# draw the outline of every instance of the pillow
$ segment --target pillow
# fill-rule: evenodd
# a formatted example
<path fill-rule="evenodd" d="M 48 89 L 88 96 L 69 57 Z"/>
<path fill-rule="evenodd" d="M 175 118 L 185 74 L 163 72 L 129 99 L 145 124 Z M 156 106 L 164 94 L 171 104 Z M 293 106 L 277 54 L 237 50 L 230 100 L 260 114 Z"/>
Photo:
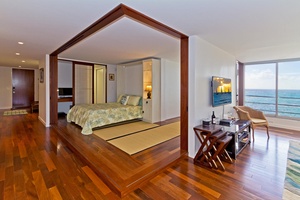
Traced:
<path fill-rule="evenodd" d="M 130 96 L 124 96 L 126 95 L 122 96 L 120 102 L 122 105 L 126 105 L 128 101 L 129 97 Z"/>
<path fill-rule="evenodd" d="M 129 96 L 129 98 L 127 104 L 128 105 L 137 106 L 139 103 L 139 101 L 141 97 L 139 96 Z"/>
<path fill-rule="evenodd" d="M 122 94 L 120 95 L 119 96 L 117 100 L 118 103 L 120 103 L 122 97 L 126 95 Z"/>

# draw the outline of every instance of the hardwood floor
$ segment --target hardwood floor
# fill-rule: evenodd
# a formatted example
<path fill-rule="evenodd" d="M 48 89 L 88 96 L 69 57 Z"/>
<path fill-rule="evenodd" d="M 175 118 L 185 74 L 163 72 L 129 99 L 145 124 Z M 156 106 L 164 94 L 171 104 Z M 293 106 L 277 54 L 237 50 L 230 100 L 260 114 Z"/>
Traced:
<path fill-rule="evenodd" d="M 37 118 L 37 113 L 32 114 L 15 116 L 3 116 L 0 111 L 0 199 L 120 199 L 120 197 L 110 190 L 105 184 L 86 163 L 86 161 L 69 149 L 53 128 L 45 128 Z M 289 139 L 299 140 L 300 132 L 270 128 L 270 137 L 268 141 L 264 128 L 255 132 L 255 141 L 245 148 L 233 164 L 225 163 L 226 171 L 210 170 L 194 165 L 192 159 L 187 157 L 178 163 L 170 167 L 133 191 L 128 193 L 123 199 L 281 199 L 284 181 L 288 143 Z M 108 151 L 103 153 L 107 154 L 106 160 L 117 163 L 114 167 L 118 168 L 118 163 L 132 158 L 130 163 L 139 168 L 143 162 L 151 163 L 152 160 L 165 159 L 166 152 L 172 153 L 178 151 L 178 139 L 175 139 L 153 150 L 148 150 L 130 157 L 126 154 L 120 154 L 114 155 L 115 151 L 111 146 L 107 146 Z M 100 145 L 106 145 L 90 139 L 91 147 L 101 149 Z M 122 177 L 128 177 L 132 175 L 128 174 L 122 174 Z M 131 167 L 126 163 L 124 167 Z"/>

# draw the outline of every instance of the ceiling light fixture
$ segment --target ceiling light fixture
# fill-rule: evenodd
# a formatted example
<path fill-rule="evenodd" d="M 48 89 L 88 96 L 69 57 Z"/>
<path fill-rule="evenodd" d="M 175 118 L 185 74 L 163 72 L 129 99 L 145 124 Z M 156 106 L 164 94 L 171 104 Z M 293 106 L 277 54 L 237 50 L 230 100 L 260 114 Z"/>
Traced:
<path fill-rule="evenodd" d="M 18 42 L 18 44 L 23 45 L 25 43 L 22 42 Z"/>
<path fill-rule="evenodd" d="M 18 67 L 21 68 L 21 66 Z"/>
<path fill-rule="evenodd" d="M 25 61 L 26 60 L 22 60 L 23 64 Z"/>
<path fill-rule="evenodd" d="M 20 53 L 16 53 L 16 55 L 20 55 Z"/>

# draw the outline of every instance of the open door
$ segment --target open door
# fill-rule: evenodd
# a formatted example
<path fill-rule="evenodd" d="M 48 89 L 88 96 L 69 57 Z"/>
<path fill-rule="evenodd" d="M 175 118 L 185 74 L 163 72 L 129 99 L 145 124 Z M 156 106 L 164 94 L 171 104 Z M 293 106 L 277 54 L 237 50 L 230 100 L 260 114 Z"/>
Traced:
<path fill-rule="evenodd" d="M 13 102 L 12 108 L 14 109 L 30 107 L 32 101 L 33 103 L 34 99 L 34 70 L 13 69 L 12 72 L 12 104 Z"/>

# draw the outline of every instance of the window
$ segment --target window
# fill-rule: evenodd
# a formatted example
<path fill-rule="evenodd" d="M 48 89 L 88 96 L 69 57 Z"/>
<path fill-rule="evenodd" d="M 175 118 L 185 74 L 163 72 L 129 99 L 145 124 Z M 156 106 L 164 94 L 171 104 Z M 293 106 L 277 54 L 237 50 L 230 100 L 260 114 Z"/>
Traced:
<path fill-rule="evenodd" d="M 245 64 L 245 105 L 262 111 L 267 115 L 276 117 L 293 118 L 300 118 L 300 61 L 285 61 L 283 62 L 277 62 L 257 64 Z"/>
<path fill-rule="evenodd" d="M 278 116 L 287 117 L 291 117 L 300 118 L 300 61 L 295 61 L 291 62 L 279 62 L 278 65 Z"/>

